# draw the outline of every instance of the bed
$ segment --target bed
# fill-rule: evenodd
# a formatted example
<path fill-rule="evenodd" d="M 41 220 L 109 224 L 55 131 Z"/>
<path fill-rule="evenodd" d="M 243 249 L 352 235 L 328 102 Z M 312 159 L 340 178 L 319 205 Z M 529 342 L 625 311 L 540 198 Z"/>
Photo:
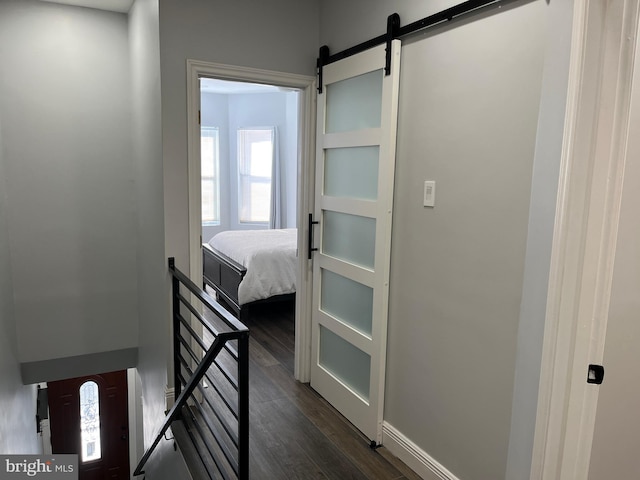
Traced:
<path fill-rule="evenodd" d="M 219 302 L 239 318 L 243 317 L 249 306 L 270 301 L 290 300 L 295 299 L 297 259 L 297 229 L 271 229 L 269 230 L 254 230 L 226 231 L 218 234 L 202 245 L 203 255 L 203 283 L 214 290 Z"/>

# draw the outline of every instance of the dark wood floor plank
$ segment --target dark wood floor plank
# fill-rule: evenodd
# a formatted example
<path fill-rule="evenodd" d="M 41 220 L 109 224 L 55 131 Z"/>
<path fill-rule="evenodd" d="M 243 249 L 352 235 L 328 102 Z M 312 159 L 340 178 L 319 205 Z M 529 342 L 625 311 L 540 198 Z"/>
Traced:
<path fill-rule="evenodd" d="M 278 400 L 285 422 L 295 427 L 288 435 L 292 441 L 300 445 L 307 454 L 313 458 L 314 462 L 320 466 L 327 478 L 335 480 L 350 479 L 366 480 L 366 478 L 353 462 L 329 439 L 298 409 L 287 399 Z"/>
<path fill-rule="evenodd" d="M 266 350 L 293 375 L 294 367 L 294 358 L 293 351 L 286 347 L 273 331 L 269 331 L 268 327 L 269 325 L 264 322 L 255 321 L 249 321 L 248 326 L 250 330 L 250 335 L 254 337 L 262 346 Z"/>
<path fill-rule="evenodd" d="M 269 378 L 277 384 L 290 400 L 315 426 L 326 437 L 345 455 L 370 479 L 393 479 L 402 478 L 402 473 L 374 450 L 368 447 L 369 441 L 328 403 L 307 385 L 298 382 L 286 371 L 278 367 L 270 367 L 269 372 Z"/>
<path fill-rule="evenodd" d="M 365 476 L 327 439 L 321 435 L 307 419 L 285 399 L 281 399 L 269 404 L 261 404 L 272 406 L 271 417 L 271 426 L 277 423 L 278 438 L 271 438 L 269 448 L 277 462 L 281 464 L 288 472 L 301 475 L 300 478 L 308 478 L 312 476 L 334 480 L 352 479 L 357 480 L 366 480 Z M 262 478 L 259 472 L 255 472 L 255 478 Z M 267 433 L 272 435 L 274 430 L 270 429 Z M 285 432 L 282 427 L 290 429 Z"/>
<path fill-rule="evenodd" d="M 257 341 L 255 335 L 250 335 L 250 353 L 252 360 L 261 366 L 266 367 L 276 365 L 280 363 L 277 359 L 270 354 L 268 350 L 263 347 L 261 343 Z"/>
<path fill-rule="evenodd" d="M 250 474 L 252 480 L 290 480 L 294 479 L 315 480 L 420 480 L 418 476 L 402 462 L 383 448 L 372 450 L 369 446 L 369 440 L 308 385 L 299 383 L 293 378 L 295 341 L 294 304 L 267 304 L 251 307 L 245 320 L 250 330 Z"/>
<path fill-rule="evenodd" d="M 251 441 L 250 456 L 254 456 L 256 449 L 265 454 L 260 462 L 254 461 L 250 469 L 250 475 L 252 479 L 275 478 L 273 479 L 306 478 L 308 474 L 316 478 L 326 478 L 317 465 L 306 453 L 302 447 L 282 430 L 293 427 L 287 423 L 283 417 L 282 406 L 273 401 L 257 402 L 251 403 L 250 428 Z"/>
<path fill-rule="evenodd" d="M 250 358 L 250 371 L 249 375 L 250 381 L 250 406 L 262 403 L 267 402 L 286 397 L 283 391 L 262 373 L 260 365 Z"/>

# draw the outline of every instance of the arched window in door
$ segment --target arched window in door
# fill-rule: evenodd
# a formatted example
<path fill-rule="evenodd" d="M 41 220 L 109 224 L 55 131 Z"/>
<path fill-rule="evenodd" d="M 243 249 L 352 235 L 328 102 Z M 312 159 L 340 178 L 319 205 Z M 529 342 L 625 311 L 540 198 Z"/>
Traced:
<path fill-rule="evenodd" d="M 84 383 L 80 387 L 80 418 L 81 440 L 81 458 L 82 462 L 87 462 L 100 459 L 102 455 L 101 450 L 100 416 L 99 393 L 99 388 L 97 383 L 91 380 Z"/>

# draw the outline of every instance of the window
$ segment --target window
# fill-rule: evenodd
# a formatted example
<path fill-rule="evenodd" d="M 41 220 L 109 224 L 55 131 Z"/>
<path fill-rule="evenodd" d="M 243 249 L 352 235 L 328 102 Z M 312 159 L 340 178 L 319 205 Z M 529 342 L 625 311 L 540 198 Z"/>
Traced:
<path fill-rule="evenodd" d="M 100 421 L 99 392 L 97 383 L 93 381 L 87 381 L 80 386 L 80 417 L 81 439 L 81 454 L 82 462 L 97 460 L 101 458 L 101 442 Z"/>
<path fill-rule="evenodd" d="M 201 179 L 202 185 L 201 189 L 202 205 L 202 225 L 220 225 L 219 170 L 219 153 L 218 128 L 204 127 L 201 130 Z"/>
<path fill-rule="evenodd" d="M 274 128 L 238 129 L 238 159 L 239 181 L 239 223 L 269 223 L 271 208 L 271 188 L 274 157 Z"/>

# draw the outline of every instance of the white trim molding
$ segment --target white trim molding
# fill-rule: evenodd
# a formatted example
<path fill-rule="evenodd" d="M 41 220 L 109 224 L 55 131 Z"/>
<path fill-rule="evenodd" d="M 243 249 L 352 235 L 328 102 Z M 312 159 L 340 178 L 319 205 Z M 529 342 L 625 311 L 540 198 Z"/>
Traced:
<path fill-rule="evenodd" d="M 190 262 L 190 278 L 197 284 L 201 284 L 202 272 L 202 263 L 198 253 L 201 247 L 200 237 L 201 233 L 200 135 L 199 127 L 200 93 L 199 78 L 206 77 L 234 81 L 249 82 L 274 85 L 282 87 L 300 89 L 304 95 L 309 95 L 315 82 L 315 77 L 236 66 L 187 59 L 187 107 L 189 198 Z"/>
<path fill-rule="evenodd" d="M 187 89 L 188 167 L 189 175 L 189 236 L 190 278 L 197 284 L 201 284 L 202 273 L 201 244 L 201 230 L 200 135 L 198 117 L 200 106 L 199 78 L 206 77 L 234 81 L 259 83 L 300 90 L 298 143 L 299 141 L 297 207 L 298 245 L 303 246 L 307 244 L 308 234 L 305 227 L 307 215 L 311 210 L 313 203 L 315 136 L 315 77 L 310 76 L 186 59 Z M 310 380 L 311 334 L 310 263 L 303 251 L 298 257 L 298 276 L 295 321 L 295 378 L 303 383 Z"/>
<path fill-rule="evenodd" d="M 425 480 L 460 480 L 456 476 L 393 426 L 386 421 L 383 422 L 382 441 L 383 446 L 401 460 Z"/>
<path fill-rule="evenodd" d="M 315 77 L 309 86 L 305 89 L 299 105 L 299 114 L 300 124 L 298 142 L 300 146 L 299 150 L 297 183 L 298 183 L 297 201 L 298 209 L 298 246 L 307 246 L 310 233 L 307 228 L 299 228 L 305 224 L 306 216 L 313 210 L 315 179 L 315 163 L 316 97 L 316 85 Z M 295 320 L 295 350 L 294 379 L 307 384 L 310 380 L 311 360 L 311 344 L 312 284 L 313 265 L 312 261 L 307 259 L 306 252 L 299 252 Z"/>
<path fill-rule="evenodd" d="M 165 386 L 165 411 L 168 412 L 173 406 L 175 402 L 175 388 L 173 387 L 169 387 L 169 385 Z"/>
<path fill-rule="evenodd" d="M 586 384 L 588 364 L 602 364 L 616 244 L 629 125 L 629 111 L 640 0 L 623 0 L 608 2 L 590 0 L 575 2 L 571 63 L 550 278 L 537 417 L 531 476 L 531 480 L 587 480 L 599 387 Z"/>

